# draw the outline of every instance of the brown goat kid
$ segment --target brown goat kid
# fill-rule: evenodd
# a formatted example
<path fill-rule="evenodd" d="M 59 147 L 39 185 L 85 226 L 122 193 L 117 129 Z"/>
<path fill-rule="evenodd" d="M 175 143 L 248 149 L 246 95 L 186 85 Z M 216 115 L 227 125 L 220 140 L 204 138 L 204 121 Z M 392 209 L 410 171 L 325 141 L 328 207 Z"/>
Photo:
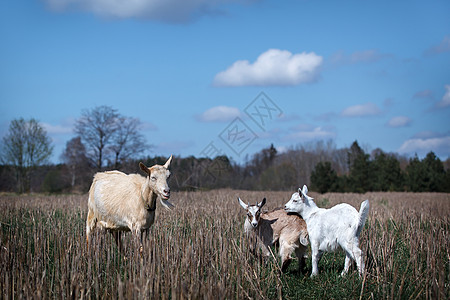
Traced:
<path fill-rule="evenodd" d="M 155 165 L 149 168 L 142 163 L 139 164 L 141 170 L 148 176 L 144 177 L 138 174 L 127 174 L 117 171 L 110 171 L 97 173 L 94 177 L 89 193 L 88 206 L 88 212 L 86 224 L 86 239 L 88 247 L 91 233 L 96 227 L 112 232 L 120 249 L 121 248 L 120 233 L 124 231 L 131 231 L 140 242 L 140 250 L 141 254 L 143 250 L 142 243 L 142 238 L 143 232 L 149 229 L 154 222 L 156 206 L 156 200 L 159 195 L 162 206 L 169 208 L 174 207 L 168 200 L 170 197 L 170 190 L 167 181 L 170 176 L 169 167 L 172 159 L 172 155 L 164 165 Z"/>
<path fill-rule="evenodd" d="M 295 251 L 297 257 L 299 262 L 299 271 L 302 271 L 305 265 L 304 255 L 307 249 L 308 241 L 308 235 L 305 221 L 299 216 L 295 214 L 288 214 L 282 209 L 264 213 L 261 210 L 266 202 L 266 197 L 261 202 L 254 205 L 245 204 L 239 197 L 239 204 L 247 211 L 247 217 L 244 224 L 244 229 L 247 235 L 256 234 L 256 239 L 257 247 L 261 250 L 263 255 L 267 257 L 271 256 L 269 247 L 278 242 L 279 244 L 279 254 L 281 258 L 281 271 L 285 272 L 291 262 L 292 258 L 291 254 Z"/>

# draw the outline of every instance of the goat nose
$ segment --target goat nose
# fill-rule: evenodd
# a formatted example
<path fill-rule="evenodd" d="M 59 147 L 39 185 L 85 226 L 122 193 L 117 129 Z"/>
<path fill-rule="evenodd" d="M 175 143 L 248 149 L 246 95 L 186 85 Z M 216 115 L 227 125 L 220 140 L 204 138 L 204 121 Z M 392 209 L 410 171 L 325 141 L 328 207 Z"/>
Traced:
<path fill-rule="evenodd" d="M 164 189 L 164 193 L 166 194 L 170 194 L 170 189 Z"/>

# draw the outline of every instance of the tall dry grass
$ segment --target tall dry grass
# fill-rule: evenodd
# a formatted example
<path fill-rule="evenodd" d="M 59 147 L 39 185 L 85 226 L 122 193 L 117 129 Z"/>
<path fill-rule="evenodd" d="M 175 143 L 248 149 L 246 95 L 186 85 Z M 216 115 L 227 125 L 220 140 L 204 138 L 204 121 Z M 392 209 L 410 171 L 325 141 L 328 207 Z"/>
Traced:
<path fill-rule="evenodd" d="M 243 232 L 244 213 L 235 199 L 238 195 L 245 201 L 256 202 L 267 196 L 267 210 L 282 206 L 290 197 L 291 192 L 257 192 L 225 190 L 203 192 L 179 192 L 171 195 L 177 208 L 169 212 L 158 206 L 156 220 L 144 241 L 144 256 L 139 256 L 134 238 L 129 233 L 122 236 L 125 252 L 119 252 L 111 235 L 96 231 L 91 246 L 88 250 L 85 243 L 86 196 L 73 195 L 59 196 L 30 195 L 26 196 L 0 195 L 0 293 L 2 299 L 27 298 L 61 299 L 68 298 L 136 299 L 145 298 L 178 299 L 223 299 L 310 298 L 412 298 L 427 299 L 450 298 L 449 234 L 450 194 L 410 193 L 326 194 L 312 194 L 319 206 L 329 207 L 340 202 L 347 202 L 359 209 L 360 202 L 367 198 L 371 201 L 371 211 L 361 238 L 361 247 L 366 254 L 367 273 L 363 279 L 359 279 L 355 270 L 345 278 L 339 277 L 344 261 L 344 254 L 325 254 L 319 266 L 321 274 L 313 279 L 295 272 L 296 264 L 292 264 L 286 274 L 280 275 L 274 260 L 262 260 L 247 251 L 249 242 Z"/>

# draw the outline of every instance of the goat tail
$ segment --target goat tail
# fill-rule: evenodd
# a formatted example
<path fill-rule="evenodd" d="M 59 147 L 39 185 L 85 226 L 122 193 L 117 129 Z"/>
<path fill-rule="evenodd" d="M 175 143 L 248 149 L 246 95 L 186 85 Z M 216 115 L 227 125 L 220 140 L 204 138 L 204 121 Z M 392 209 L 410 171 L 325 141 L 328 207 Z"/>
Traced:
<path fill-rule="evenodd" d="M 362 230 L 365 224 L 367 217 L 369 213 L 369 200 L 366 200 L 362 202 L 361 205 L 359 212 L 359 222 L 358 227 L 355 235 L 359 237 Z"/>

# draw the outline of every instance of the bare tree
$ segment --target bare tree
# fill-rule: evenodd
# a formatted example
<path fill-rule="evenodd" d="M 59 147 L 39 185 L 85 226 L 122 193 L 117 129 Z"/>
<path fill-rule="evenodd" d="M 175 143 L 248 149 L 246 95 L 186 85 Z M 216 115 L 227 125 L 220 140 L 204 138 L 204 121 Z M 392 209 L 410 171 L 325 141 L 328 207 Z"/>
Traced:
<path fill-rule="evenodd" d="M 9 131 L 7 135 L 3 137 L 3 144 L 1 150 L 1 160 L 3 164 L 13 166 L 16 172 L 17 185 L 19 194 L 30 190 L 31 172 L 34 168 L 47 162 L 53 151 L 53 147 L 45 129 L 33 118 L 27 121 L 22 118 L 17 120 L 13 120 L 10 124 Z"/>
<path fill-rule="evenodd" d="M 73 189 L 76 184 L 82 184 L 82 182 L 78 182 L 78 178 L 85 174 L 89 169 L 89 165 L 88 160 L 86 156 L 86 151 L 85 147 L 81 141 L 81 139 L 78 135 L 77 137 L 73 138 L 66 143 L 66 147 L 64 151 L 61 156 L 62 161 L 66 164 L 68 171 L 70 184 Z"/>
<path fill-rule="evenodd" d="M 114 155 L 114 168 L 119 168 L 120 164 L 124 161 L 144 151 L 148 147 L 142 134 L 138 131 L 141 124 L 140 120 L 135 118 L 122 117 L 118 118 L 118 123 L 117 129 L 113 136 L 112 140 L 112 144 L 109 148 Z"/>
<path fill-rule="evenodd" d="M 75 131 L 80 137 L 86 148 L 86 156 L 90 159 L 97 170 L 101 170 L 105 162 L 109 162 L 117 168 L 126 160 L 142 152 L 148 147 L 143 136 L 139 131 L 141 123 L 138 119 L 122 116 L 114 109 L 108 106 L 102 106 L 83 111 L 82 116 L 75 124 Z"/>
<path fill-rule="evenodd" d="M 119 117 L 120 117 L 116 110 L 108 106 L 101 106 L 88 110 L 84 110 L 80 119 L 77 120 L 75 124 L 75 133 L 80 136 L 87 149 L 87 156 L 93 163 L 96 167 L 97 170 L 101 170 L 107 154 L 108 146 L 117 130 L 120 123 L 118 121 Z"/>

